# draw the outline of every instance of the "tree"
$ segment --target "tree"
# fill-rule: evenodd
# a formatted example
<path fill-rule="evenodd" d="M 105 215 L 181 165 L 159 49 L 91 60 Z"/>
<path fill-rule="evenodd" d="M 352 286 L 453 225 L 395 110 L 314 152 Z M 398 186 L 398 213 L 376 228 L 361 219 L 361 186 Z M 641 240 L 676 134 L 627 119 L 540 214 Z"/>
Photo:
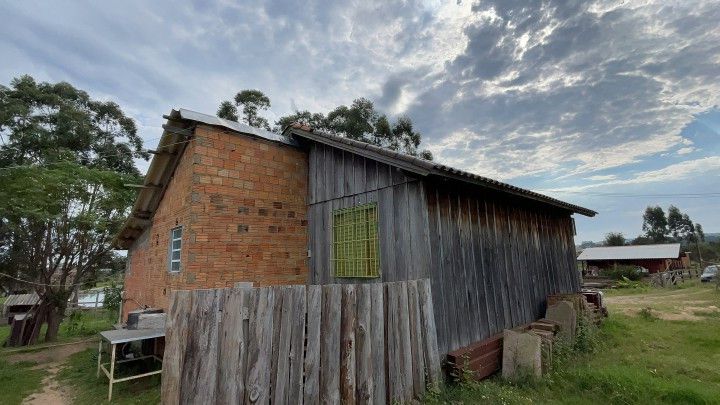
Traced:
<path fill-rule="evenodd" d="M 35 340 L 41 322 L 47 322 L 46 341 L 55 340 L 70 295 L 76 285 L 81 285 L 113 257 L 111 242 L 127 215 L 136 193 L 123 185 L 140 179 L 133 158 L 147 158 L 133 120 L 125 116 L 116 103 L 93 100 L 86 93 L 66 83 L 38 83 L 28 75 L 12 80 L 10 87 L 0 86 L 0 136 L 3 143 L 0 147 L 0 204 L 0 272 L 22 281 L 17 282 L 36 291 L 43 301 L 36 313 L 39 321 L 33 335 Z"/>
<path fill-rule="evenodd" d="M 611 232 L 606 234 L 603 244 L 605 246 L 623 246 L 626 244 L 626 240 L 623 234 L 618 232 Z"/>
<path fill-rule="evenodd" d="M 260 116 L 258 112 L 266 110 L 271 106 L 270 100 L 262 91 L 253 89 L 246 89 L 237 93 L 234 98 L 234 103 L 230 101 L 223 101 L 220 105 L 217 114 L 218 117 L 233 121 L 239 122 L 238 108 L 242 106 L 242 121 L 250 126 L 264 129 L 270 131 L 270 126 L 268 120 Z"/>
<path fill-rule="evenodd" d="M 387 116 L 376 111 L 372 102 L 364 98 L 358 98 L 349 106 L 342 105 L 335 108 L 325 116 L 319 113 L 311 113 L 307 111 L 297 111 L 293 114 L 282 117 L 276 122 L 276 130 L 280 131 L 292 123 L 297 121 L 308 125 L 317 130 L 321 130 L 352 139 L 368 143 L 388 149 L 398 151 L 432 161 L 432 153 L 427 150 L 418 151 L 423 136 L 414 129 L 412 122 L 409 117 L 401 116 L 391 123 Z"/>
<path fill-rule="evenodd" d="M 643 231 L 645 231 L 647 237 L 655 243 L 660 243 L 667 240 L 668 230 L 668 221 L 664 211 L 660 206 L 652 207 L 648 206 L 643 216 Z"/>
<path fill-rule="evenodd" d="M 676 206 L 671 205 L 668 210 L 668 230 L 677 241 L 684 241 L 691 237 L 695 232 L 695 226 L 687 214 L 683 214 Z"/>
<path fill-rule="evenodd" d="M 217 116 L 224 119 L 237 122 L 238 121 L 237 108 L 232 102 L 228 101 L 223 101 L 219 107 L 217 112 Z"/>
<path fill-rule="evenodd" d="M 326 130 L 325 124 L 326 120 L 325 116 L 321 113 L 312 113 L 306 110 L 302 111 L 296 111 L 295 113 L 282 117 L 276 121 L 274 131 L 281 134 L 285 128 L 296 122 L 307 125 L 314 129 Z"/>
<path fill-rule="evenodd" d="M 705 242 L 705 235 L 702 227 L 701 224 L 697 223 L 695 225 L 695 230 L 697 237 L 700 242 Z"/>

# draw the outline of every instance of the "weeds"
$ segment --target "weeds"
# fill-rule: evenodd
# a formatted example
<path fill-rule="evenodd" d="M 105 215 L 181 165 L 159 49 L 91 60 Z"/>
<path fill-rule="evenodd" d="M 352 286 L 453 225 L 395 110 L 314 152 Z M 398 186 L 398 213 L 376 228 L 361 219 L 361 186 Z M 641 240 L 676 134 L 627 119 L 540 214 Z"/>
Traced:
<path fill-rule="evenodd" d="M 655 321 L 659 319 L 652 311 L 652 308 L 648 307 L 643 307 L 638 313 L 639 317 L 644 320 L 647 321 Z"/>

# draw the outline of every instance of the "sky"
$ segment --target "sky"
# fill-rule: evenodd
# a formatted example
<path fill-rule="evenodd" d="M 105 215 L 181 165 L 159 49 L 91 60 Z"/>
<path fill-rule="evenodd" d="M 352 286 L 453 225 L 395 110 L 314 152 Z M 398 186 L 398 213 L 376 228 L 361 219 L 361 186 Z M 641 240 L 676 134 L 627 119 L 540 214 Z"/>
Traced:
<path fill-rule="evenodd" d="M 13 78 L 26 73 L 41 81 L 67 81 L 98 99 L 116 101 L 136 122 L 148 148 L 155 146 L 162 132 L 163 114 L 180 107 L 213 114 L 222 100 L 231 99 L 237 91 L 253 87 L 268 94 L 273 106 L 265 115 L 271 122 L 297 109 L 324 112 L 363 96 L 392 117 L 407 115 L 423 135 L 423 146 L 431 150 L 439 162 L 530 189 L 595 210 L 600 214 L 592 219 L 576 215 L 577 241 L 600 240 L 611 230 L 633 238 L 642 232 L 642 213 L 647 205 L 677 206 L 710 233 L 720 230 L 720 1 L 542 1 L 508 0 L 486 1 L 366 1 L 346 3 L 308 0 L 304 1 L 173 2 L 169 1 L 74 2 L 0 2 L 0 83 L 7 86 Z"/>

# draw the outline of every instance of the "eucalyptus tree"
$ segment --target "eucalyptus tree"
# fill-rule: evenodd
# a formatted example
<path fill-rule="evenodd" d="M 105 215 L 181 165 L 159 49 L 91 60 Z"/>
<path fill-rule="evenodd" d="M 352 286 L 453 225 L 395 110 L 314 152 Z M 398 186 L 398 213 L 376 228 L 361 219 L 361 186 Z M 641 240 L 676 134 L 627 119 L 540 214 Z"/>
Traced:
<path fill-rule="evenodd" d="M 47 322 L 46 341 L 55 340 L 66 309 L 68 299 L 76 286 L 81 285 L 97 271 L 113 259 L 112 241 L 127 216 L 136 193 L 124 184 L 138 181 L 140 175 L 134 159 L 148 159 L 134 121 L 125 115 L 117 103 L 92 99 L 87 93 L 64 82 L 54 83 L 38 82 L 28 75 L 12 79 L 10 86 L 0 86 L 0 185 L 0 274 L 0 278 L 35 290 L 42 299 L 36 315 L 40 321 L 33 334 L 36 339 L 40 323 Z"/>

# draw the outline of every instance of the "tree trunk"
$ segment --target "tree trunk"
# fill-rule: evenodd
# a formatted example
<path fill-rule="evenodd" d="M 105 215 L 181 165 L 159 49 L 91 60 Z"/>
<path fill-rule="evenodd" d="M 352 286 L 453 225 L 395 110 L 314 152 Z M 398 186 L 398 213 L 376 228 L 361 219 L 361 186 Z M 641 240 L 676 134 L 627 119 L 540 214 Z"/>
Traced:
<path fill-rule="evenodd" d="M 57 307 L 48 309 L 47 318 L 47 323 L 48 327 L 45 336 L 45 342 L 52 342 L 57 340 L 60 324 L 63 320 L 65 309 L 63 304 L 63 308 Z"/>

